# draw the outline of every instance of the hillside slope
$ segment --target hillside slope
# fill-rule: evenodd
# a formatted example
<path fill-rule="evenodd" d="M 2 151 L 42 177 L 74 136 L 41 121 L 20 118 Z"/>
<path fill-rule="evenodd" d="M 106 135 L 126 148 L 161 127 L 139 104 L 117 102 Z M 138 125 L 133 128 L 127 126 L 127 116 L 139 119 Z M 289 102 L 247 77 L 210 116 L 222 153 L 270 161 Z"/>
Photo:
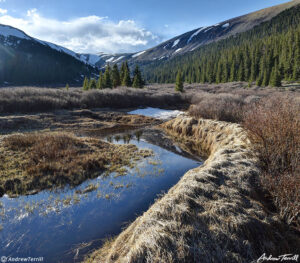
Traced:
<path fill-rule="evenodd" d="M 131 60 L 143 62 L 144 61 L 162 60 L 166 60 L 170 58 L 196 49 L 201 46 L 227 38 L 233 35 L 247 31 L 264 22 L 268 21 L 283 11 L 296 5 L 300 2 L 299 0 L 295 0 L 290 2 L 261 10 L 245 15 L 221 22 L 212 26 L 202 27 L 173 38 L 153 48 L 147 50 L 135 57 Z"/>
<path fill-rule="evenodd" d="M 268 21 L 283 11 L 296 5 L 300 2 L 299 0 L 295 0 L 287 3 L 271 7 L 238 17 L 221 22 L 217 24 L 205 27 L 201 27 L 191 31 L 175 37 L 147 50 L 141 51 L 136 53 L 116 54 L 99 54 L 99 60 L 96 64 L 97 66 L 102 67 L 107 63 L 120 63 L 126 60 L 130 63 L 128 64 L 133 65 L 137 63 L 142 64 L 147 64 L 156 61 L 167 61 L 176 56 L 181 55 L 194 50 L 204 45 L 221 40 L 240 33 L 245 32 L 264 22 Z"/>
<path fill-rule="evenodd" d="M 4 25 L 0 25 L 0 85 L 15 85 L 38 84 L 52 84 L 79 83 L 81 84 L 83 76 L 92 74 L 95 70 L 92 64 L 83 56 L 81 56 L 72 51 L 60 46 L 33 38 L 22 31 L 12 27 Z"/>
<path fill-rule="evenodd" d="M 295 1 L 293 6 L 275 16 L 269 21 L 264 22 L 247 31 L 216 42 L 199 47 L 197 50 L 174 57 L 166 61 L 156 61 L 144 66 L 143 70 L 147 80 L 150 82 L 174 82 L 178 70 L 182 71 L 184 78 L 186 82 L 226 82 L 231 81 L 258 81 L 258 85 L 268 86 L 271 82 L 272 78 L 278 81 L 282 79 L 289 80 L 299 80 L 300 74 L 300 1 Z"/>

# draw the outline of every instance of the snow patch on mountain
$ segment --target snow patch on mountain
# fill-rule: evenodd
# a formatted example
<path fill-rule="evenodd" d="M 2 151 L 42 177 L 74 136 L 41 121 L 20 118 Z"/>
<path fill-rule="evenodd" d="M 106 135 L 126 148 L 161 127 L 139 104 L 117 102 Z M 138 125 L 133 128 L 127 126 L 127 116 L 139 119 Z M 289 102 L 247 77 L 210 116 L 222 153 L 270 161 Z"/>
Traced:
<path fill-rule="evenodd" d="M 202 27 L 200 28 L 196 31 L 196 32 L 191 35 L 187 42 L 188 43 L 196 36 L 202 31 Z"/>
<path fill-rule="evenodd" d="M 21 31 L 11 27 L 10 26 L 0 25 L 0 35 L 4 36 L 5 38 L 10 37 L 10 36 L 19 38 L 24 39 L 30 40 L 30 39 L 26 34 Z"/>
<path fill-rule="evenodd" d="M 183 49 L 181 48 L 177 49 L 174 53 L 177 53 L 181 51 Z"/>
<path fill-rule="evenodd" d="M 124 58 L 126 56 L 120 56 L 120 57 L 114 60 L 114 63 Z"/>
<path fill-rule="evenodd" d="M 172 47 L 173 48 L 178 45 L 178 44 L 180 41 L 180 39 L 178 39 L 174 41 Z"/>
<path fill-rule="evenodd" d="M 140 52 L 131 56 L 134 58 L 137 57 L 145 53 L 147 51 L 144 51 Z"/>
<path fill-rule="evenodd" d="M 231 24 L 227 23 L 223 25 L 222 24 L 222 28 L 226 28 L 230 26 L 229 25 Z"/>
<path fill-rule="evenodd" d="M 212 29 L 212 27 L 210 27 L 203 32 L 205 33 Z"/>
<path fill-rule="evenodd" d="M 113 62 L 114 58 L 115 57 L 112 57 L 108 59 L 107 58 L 106 62 Z"/>

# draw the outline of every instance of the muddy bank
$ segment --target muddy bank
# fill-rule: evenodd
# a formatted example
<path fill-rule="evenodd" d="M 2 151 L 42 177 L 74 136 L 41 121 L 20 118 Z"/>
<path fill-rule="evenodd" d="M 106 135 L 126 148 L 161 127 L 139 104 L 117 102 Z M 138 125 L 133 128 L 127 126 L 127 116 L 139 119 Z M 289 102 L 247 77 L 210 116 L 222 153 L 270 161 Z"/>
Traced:
<path fill-rule="evenodd" d="M 263 253 L 275 255 L 290 253 L 296 253 L 300 245 L 299 238 L 295 236 L 280 222 L 278 218 L 257 199 L 257 179 L 259 175 L 258 161 L 245 132 L 240 126 L 223 122 L 195 119 L 185 116 L 181 116 L 162 125 L 167 132 L 178 137 L 197 152 L 205 152 L 208 158 L 203 166 L 188 171 L 176 185 L 165 195 L 151 206 L 148 211 L 139 217 L 116 238 L 106 243 L 103 247 L 88 258 L 85 262 L 250 262 L 259 258 Z"/>

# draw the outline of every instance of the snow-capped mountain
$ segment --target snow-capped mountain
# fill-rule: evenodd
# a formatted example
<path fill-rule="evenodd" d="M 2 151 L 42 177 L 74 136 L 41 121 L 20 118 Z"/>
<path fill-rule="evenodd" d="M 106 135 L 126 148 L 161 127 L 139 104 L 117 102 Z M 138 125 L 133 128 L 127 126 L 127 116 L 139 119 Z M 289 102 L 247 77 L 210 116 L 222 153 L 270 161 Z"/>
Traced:
<path fill-rule="evenodd" d="M 0 85 L 4 83 L 18 83 L 22 84 L 43 83 L 66 83 L 66 81 L 73 83 L 80 83 L 84 76 L 88 76 L 99 73 L 99 70 L 104 68 L 107 63 L 113 64 L 117 63 L 120 64 L 124 61 L 128 60 L 130 67 L 136 64 L 145 65 L 157 61 L 167 60 L 194 50 L 201 46 L 247 31 L 260 24 L 271 19 L 286 9 L 299 4 L 300 0 L 295 0 L 290 2 L 261 10 L 209 26 L 201 27 L 173 38 L 153 48 L 135 53 L 115 54 L 107 54 L 103 53 L 93 54 L 79 54 L 64 47 L 34 38 L 19 29 L 4 25 L 0 25 Z"/>
<path fill-rule="evenodd" d="M 273 18 L 286 9 L 296 5 L 300 3 L 300 0 L 295 0 L 290 2 L 264 9 L 245 15 L 221 22 L 214 25 L 198 28 L 171 39 L 153 48 L 132 55 L 130 61 L 131 63 L 164 60 L 192 51 L 203 45 L 223 39 L 247 31 L 260 24 Z"/>
<path fill-rule="evenodd" d="M 21 30 L 5 25 L 0 25 L 0 85 L 7 84 L 41 84 L 54 83 L 59 84 L 68 82 L 71 83 L 81 83 L 84 75 L 90 75 L 98 71 L 94 65 L 95 58 L 89 55 L 89 56 L 78 54 L 66 48 L 44 41 L 39 40 L 31 37 Z"/>

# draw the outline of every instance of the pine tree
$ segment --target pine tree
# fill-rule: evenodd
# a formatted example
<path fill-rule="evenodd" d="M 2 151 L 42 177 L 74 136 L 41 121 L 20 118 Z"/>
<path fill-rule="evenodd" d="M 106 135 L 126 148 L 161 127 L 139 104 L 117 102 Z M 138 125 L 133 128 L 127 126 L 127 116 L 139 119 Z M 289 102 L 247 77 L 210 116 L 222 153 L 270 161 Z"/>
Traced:
<path fill-rule="evenodd" d="M 87 91 L 89 88 L 89 81 L 87 77 L 84 78 L 83 86 L 83 90 Z"/>
<path fill-rule="evenodd" d="M 183 80 L 181 71 L 178 71 L 176 78 L 176 85 L 175 90 L 181 92 L 183 92 Z"/>
<path fill-rule="evenodd" d="M 127 87 L 131 87 L 132 85 L 132 81 L 130 75 L 130 70 L 128 66 L 127 62 L 125 62 L 124 71 L 124 76 L 122 81 L 122 85 Z"/>
<path fill-rule="evenodd" d="M 262 86 L 266 87 L 267 86 L 269 85 L 270 79 L 270 74 L 268 70 L 265 70 L 264 73 L 263 77 Z"/>
<path fill-rule="evenodd" d="M 126 66 L 124 61 L 121 66 L 120 72 L 120 76 L 121 84 L 122 84 L 125 74 L 125 70 Z"/>
<path fill-rule="evenodd" d="M 272 71 L 271 76 L 270 82 L 271 86 L 276 87 L 280 87 L 281 85 L 281 76 L 279 71 L 277 67 L 274 67 Z"/>
<path fill-rule="evenodd" d="M 111 72 L 111 69 L 109 65 L 108 66 L 107 64 L 106 69 L 104 73 L 103 80 L 104 84 L 104 88 L 112 88 Z"/>
<path fill-rule="evenodd" d="M 103 75 L 102 71 L 100 71 L 98 80 L 97 81 L 97 89 L 104 89 L 104 82 Z"/>
<path fill-rule="evenodd" d="M 97 83 L 95 79 L 93 78 L 92 78 L 89 83 L 89 89 L 96 89 L 97 87 Z"/>
<path fill-rule="evenodd" d="M 121 82 L 119 70 L 117 64 L 114 64 L 112 72 L 112 79 L 113 87 L 115 88 L 121 85 Z"/>
<path fill-rule="evenodd" d="M 261 74 L 257 79 L 256 81 L 256 85 L 260 87 L 261 87 L 263 82 L 263 78 Z"/>
<path fill-rule="evenodd" d="M 133 83 L 133 87 L 136 88 L 143 88 L 144 84 L 143 82 L 144 82 L 142 78 L 141 73 L 137 64 L 134 72 Z"/>

